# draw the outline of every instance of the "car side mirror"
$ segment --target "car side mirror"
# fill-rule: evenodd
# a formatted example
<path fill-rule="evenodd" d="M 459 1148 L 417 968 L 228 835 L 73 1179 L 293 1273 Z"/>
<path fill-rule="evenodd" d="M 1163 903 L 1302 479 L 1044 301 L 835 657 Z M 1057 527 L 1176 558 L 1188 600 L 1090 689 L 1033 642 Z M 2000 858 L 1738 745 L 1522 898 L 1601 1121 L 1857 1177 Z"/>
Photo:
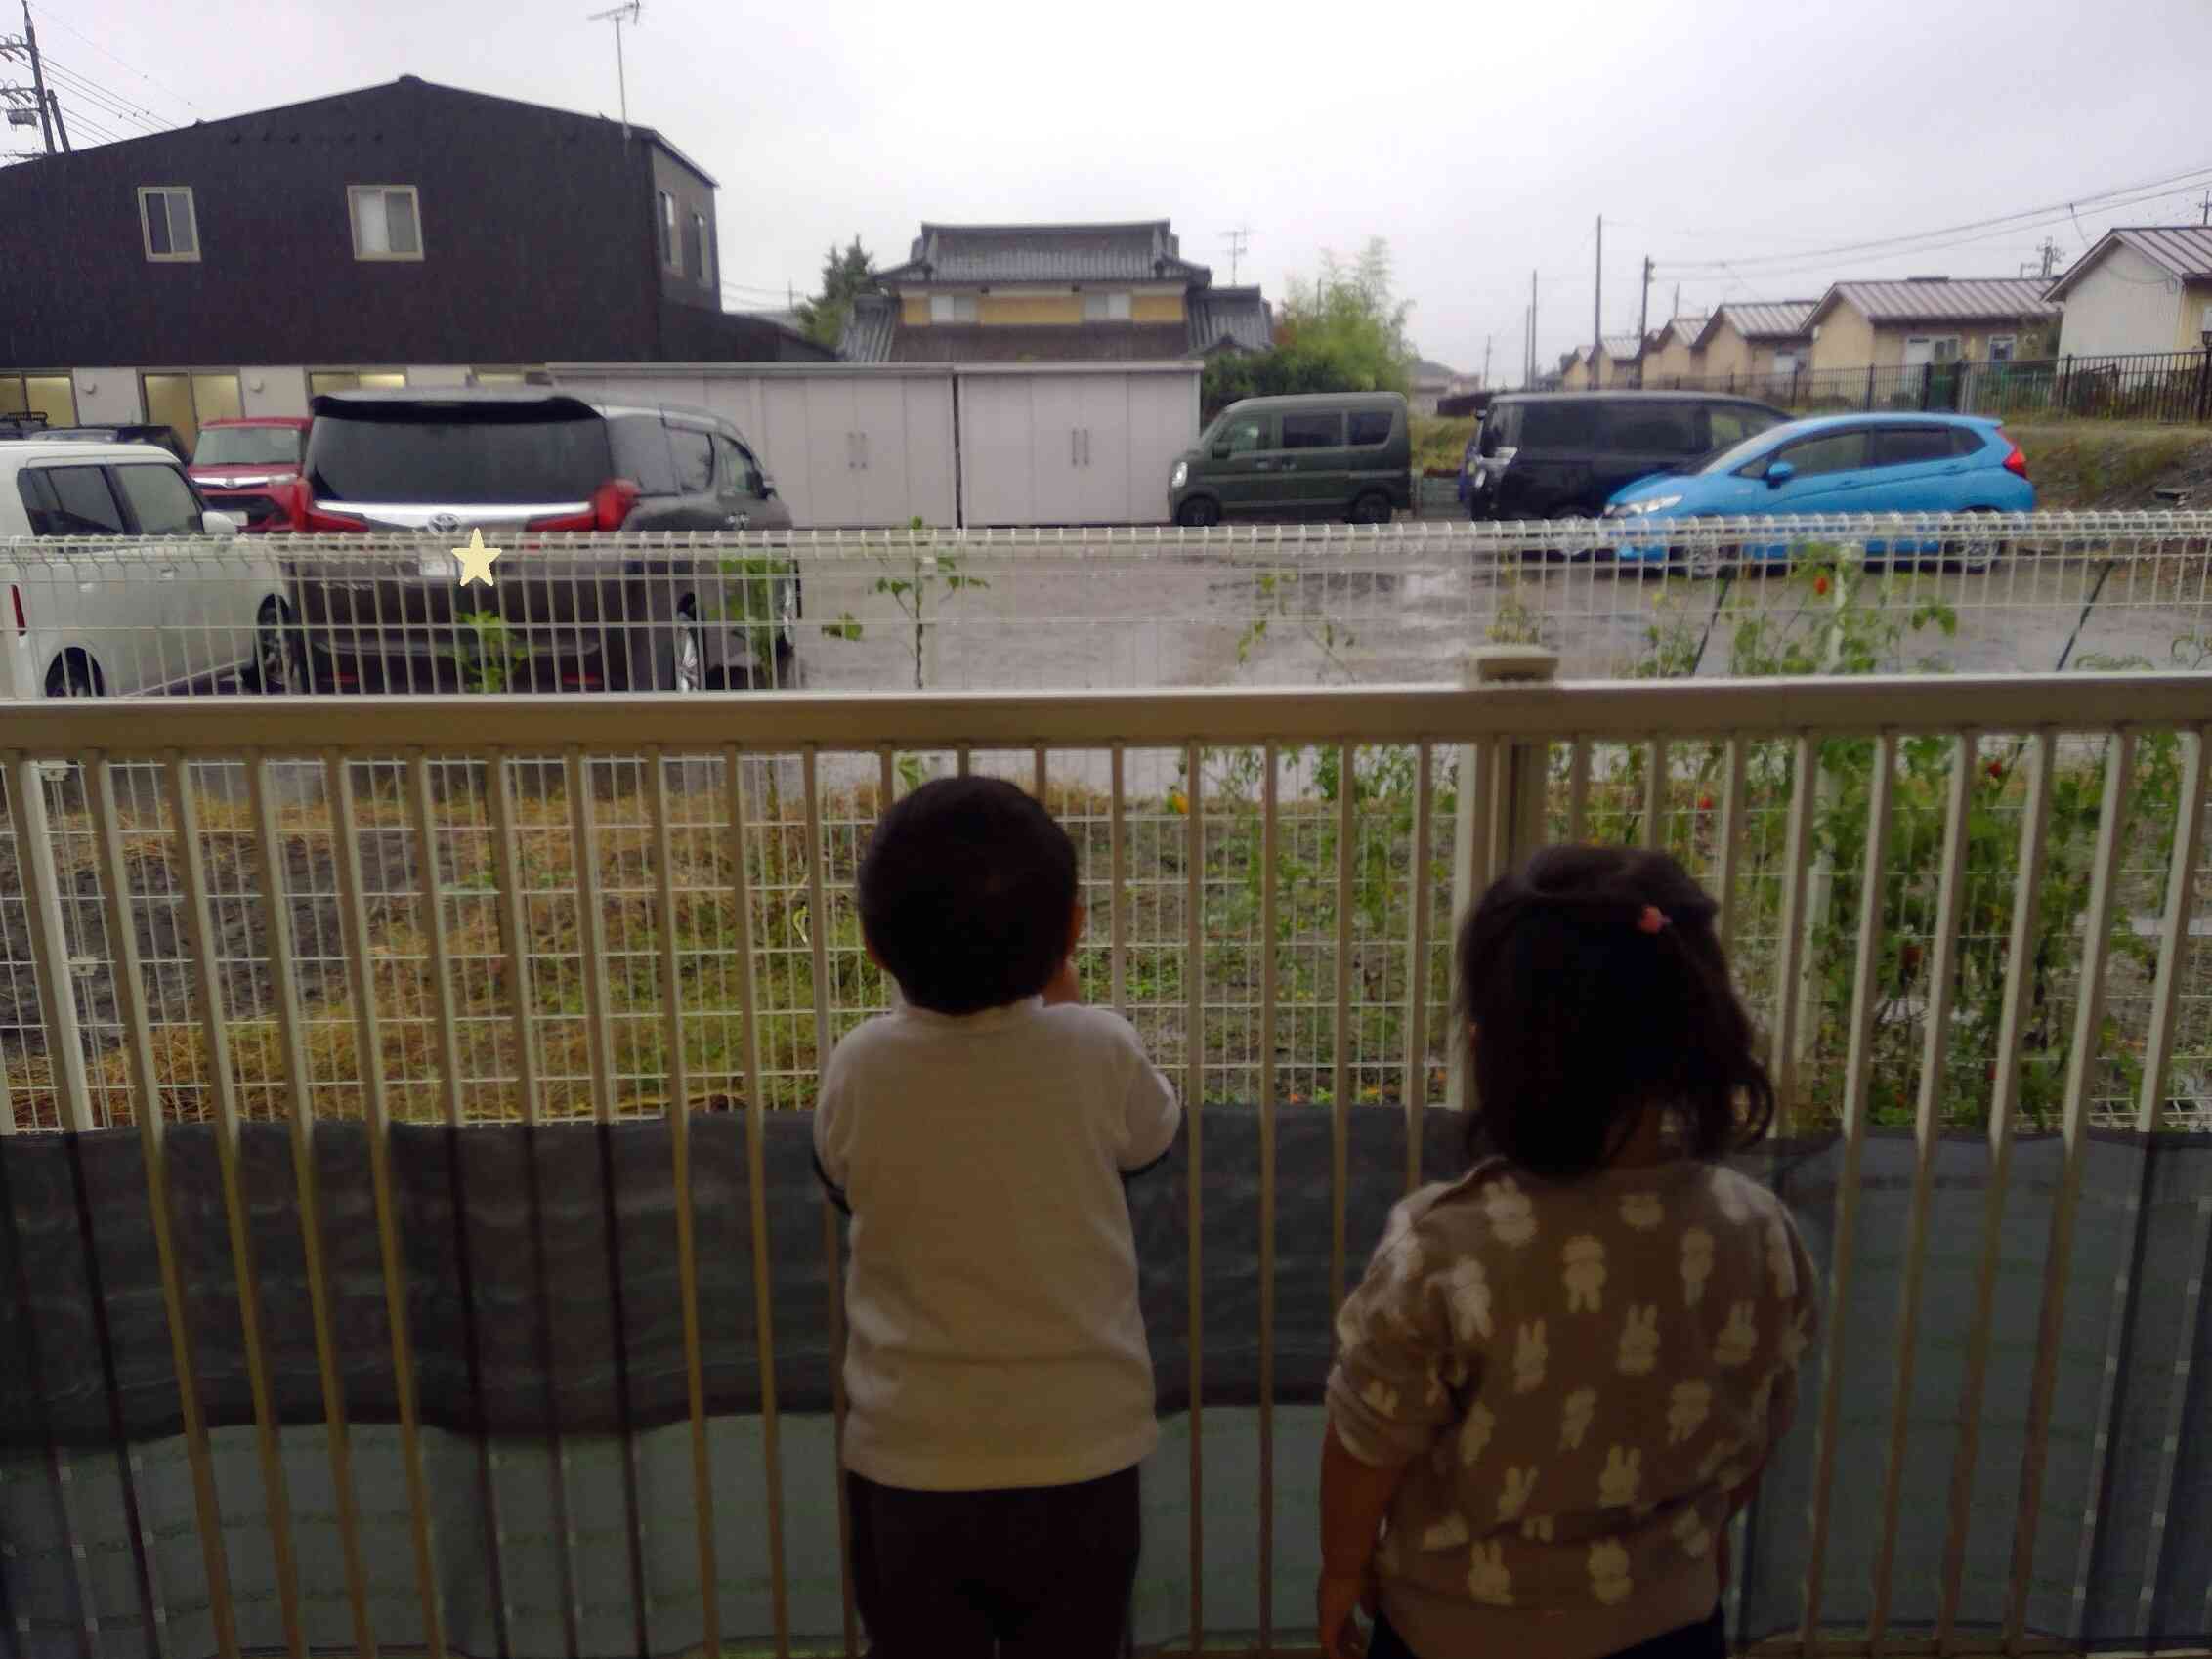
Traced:
<path fill-rule="evenodd" d="M 1230 445 L 1225 441 L 1218 441 L 1212 446 L 1211 454 L 1217 459 L 1227 459 L 1231 452 Z"/>
<path fill-rule="evenodd" d="M 1765 476 L 1768 488 L 1778 488 L 1790 482 L 1796 475 L 1796 469 L 1793 464 L 1786 461 L 1776 461 L 1769 466 Z"/>
<path fill-rule="evenodd" d="M 202 533 L 216 537 L 231 537 L 238 534 L 238 525 L 233 517 L 224 512 L 210 509 L 201 514 Z"/>

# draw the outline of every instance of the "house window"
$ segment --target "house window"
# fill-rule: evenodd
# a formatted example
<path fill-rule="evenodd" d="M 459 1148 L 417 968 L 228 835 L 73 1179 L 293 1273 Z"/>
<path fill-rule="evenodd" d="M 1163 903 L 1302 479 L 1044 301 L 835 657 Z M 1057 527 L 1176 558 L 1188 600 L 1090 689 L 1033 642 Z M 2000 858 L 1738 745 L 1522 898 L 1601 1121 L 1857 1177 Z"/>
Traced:
<path fill-rule="evenodd" d="M 1957 361 L 1960 355 L 1960 338 L 1954 335 L 1937 337 L 1912 336 L 1907 338 L 1904 355 L 1904 362 L 1907 367 L 1925 363 L 1949 363 Z"/>
<path fill-rule="evenodd" d="M 311 371 L 308 379 L 311 397 L 328 393 L 367 389 L 404 389 L 406 384 L 405 373 L 400 370 L 336 370 L 332 371 Z"/>
<path fill-rule="evenodd" d="M 978 320 L 977 299 L 974 295 L 955 294 L 933 294 L 930 298 L 930 321 L 935 322 L 974 322 Z"/>
<path fill-rule="evenodd" d="M 350 186 L 348 191 L 356 259 L 362 261 L 393 260 L 420 260 L 423 256 L 417 190 L 406 186 Z"/>
<path fill-rule="evenodd" d="M 189 262 L 200 259 L 192 192 L 189 186 L 140 187 L 138 196 L 146 257 L 153 262 Z"/>
<path fill-rule="evenodd" d="M 66 374 L 29 375 L 0 374 L 0 417 L 15 414 L 42 415 L 49 426 L 71 426 L 77 423 L 72 378 Z"/>
<path fill-rule="evenodd" d="M 1801 366 L 1800 354 L 1794 350 L 1776 350 L 1773 359 L 1773 371 L 1779 374 L 1795 374 Z"/>
<path fill-rule="evenodd" d="M 660 254 L 663 265 L 678 272 L 683 269 L 677 242 L 678 214 L 675 199 L 671 192 L 661 191 L 659 194 Z"/>
<path fill-rule="evenodd" d="M 233 373 L 205 372 L 190 374 L 172 373 L 148 373 L 141 376 L 142 399 L 149 422 L 175 428 L 189 447 L 194 444 L 201 425 L 211 420 L 239 418 L 243 414 L 238 374 Z"/>
<path fill-rule="evenodd" d="M 2011 362 L 2014 359 L 2017 341 L 2017 336 L 1990 336 L 1987 345 L 1987 362 L 1994 363 Z"/>
<path fill-rule="evenodd" d="M 1086 292 L 1084 296 L 1084 319 L 1087 321 L 1129 320 L 1131 316 L 1131 296 L 1127 292 L 1114 291 L 1110 292 Z"/>
<path fill-rule="evenodd" d="M 698 274 L 703 285 L 714 286 L 714 266 L 712 240 L 706 217 L 702 214 L 694 212 L 691 216 L 691 227 L 687 249 L 691 269 Z"/>

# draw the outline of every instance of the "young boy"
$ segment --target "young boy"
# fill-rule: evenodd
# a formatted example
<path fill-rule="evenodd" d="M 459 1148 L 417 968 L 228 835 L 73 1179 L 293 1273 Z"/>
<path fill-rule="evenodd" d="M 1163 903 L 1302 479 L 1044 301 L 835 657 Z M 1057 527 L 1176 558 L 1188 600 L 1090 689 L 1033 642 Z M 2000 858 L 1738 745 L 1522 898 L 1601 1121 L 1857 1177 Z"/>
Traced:
<path fill-rule="evenodd" d="M 904 1005 L 854 1030 L 835 1048 L 825 1073 L 814 1136 L 819 1172 L 851 1218 L 844 1378 L 850 1406 L 844 1449 L 857 1599 L 878 1659 L 1085 1659 L 1119 1654 L 1138 1551 L 1138 1463 L 1155 1447 L 1154 1378 L 1139 1307 L 1134 1240 L 1121 1178 L 1163 1158 L 1178 1128 L 1179 1102 L 1120 1015 L 1081 1005 L 1070 955 L 1084 923 L 1073 842 L 1038 801 L 999 779 L 932 781 L 896 803 L 878 825 L 857 881 L 868 954 L 897 982 Z"/>

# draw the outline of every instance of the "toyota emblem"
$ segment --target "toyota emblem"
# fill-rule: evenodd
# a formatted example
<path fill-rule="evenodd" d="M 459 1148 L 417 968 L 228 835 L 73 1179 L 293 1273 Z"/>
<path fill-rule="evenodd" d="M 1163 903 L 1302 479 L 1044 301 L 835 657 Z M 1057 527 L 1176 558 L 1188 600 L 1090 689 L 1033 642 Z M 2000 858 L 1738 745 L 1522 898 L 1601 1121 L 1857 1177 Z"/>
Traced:
<path fill-rule="evenodd" d="M 457 532 L 462 523 L 460 516 L 451 512 L 439 512 L 430 516 L 427 522 L 428 529 L 441 533 L 450 533 Z"/>

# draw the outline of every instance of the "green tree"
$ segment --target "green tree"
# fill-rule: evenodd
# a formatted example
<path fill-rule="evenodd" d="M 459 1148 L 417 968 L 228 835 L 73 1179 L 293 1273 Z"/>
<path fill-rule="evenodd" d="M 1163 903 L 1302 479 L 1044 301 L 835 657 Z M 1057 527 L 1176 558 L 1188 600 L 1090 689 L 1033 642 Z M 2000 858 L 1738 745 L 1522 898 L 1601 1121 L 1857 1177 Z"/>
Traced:
<path fill-rule="evenodd" d="M 1415 355 L 1405 332 L 1412 306 L 1394 295 L 1392 256 L 1386 239 L 1376 237 L 1350 263 L 1325 251 L 1319 274 L 1309 281 L 1293 280 L 1280 308 L 1276 343 L 1268 352 L 1224 355 L 1208 363 L 1201 387 L 1207 418 L 1228 404 L 1246 397 L 1330 391 L 1409 390 Z"/>
<path fill-rule="evenodd" d="M 820 292 L 800 304 L 797 309 L 806 335 L 819 344 L 835 349 L 856 295 L 873 290 L 875 279 L 873 260 L 857 235 L 843 250 L 832 246 L 826 255 Z"/>

